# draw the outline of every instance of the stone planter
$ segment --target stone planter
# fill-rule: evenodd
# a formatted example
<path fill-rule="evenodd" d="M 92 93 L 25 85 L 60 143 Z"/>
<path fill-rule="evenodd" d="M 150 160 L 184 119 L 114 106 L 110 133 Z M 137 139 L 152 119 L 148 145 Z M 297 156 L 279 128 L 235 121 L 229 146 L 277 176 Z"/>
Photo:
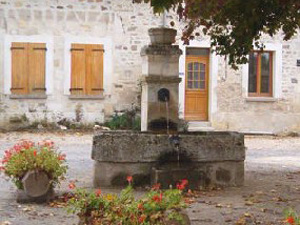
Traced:
<path fill-rule="evenodd" d="M 28 171 L 25 175 L 22 180 L 23 188 L 23 190 L 18 190 L 17 201 L 17 202 L 22 203 L 32 203 L 30 202 L 42 203 L 50 201 L 54 196 L 54 193 L 53 188 L 51 184 L 51 180 L 47 174 L 43 171 Z"/>
<path fill-rule="evenodd" d="M 151 44 L 156 45 L 170 45 L 174 43 L 177 32 L 175 29 L 160 27 L 162 28 L 152 28 L 148 30 L 151 42 Z"/>

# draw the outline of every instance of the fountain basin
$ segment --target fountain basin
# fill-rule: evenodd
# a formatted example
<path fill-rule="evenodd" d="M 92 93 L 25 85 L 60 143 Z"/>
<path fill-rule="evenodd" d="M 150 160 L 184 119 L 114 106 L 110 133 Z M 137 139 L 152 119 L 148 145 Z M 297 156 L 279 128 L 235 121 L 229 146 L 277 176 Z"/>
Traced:
<path fill-rule="evenodd" d="M 92 154 L 92 158 L 95 162 L 94 169 L 94 186 L 122 186 L 126 185 L 126 176 L 132 175 L 136 185 L 147 185 L 158 182 L 162 183 L 165 177 L 174 177 L 173 182 L 166 179 L 165 186 L 172 184 L 178 179 L 186 179 L 197 180 L 192 184 L 193 188 L 212 185 L 217 186 L 236 186 L 243 185 L 244 179 L 244 162 L 245 156 L 244 135 L 236 132 L 200 132 L 180 133 L 178 134 L 180 145 L 180 161 L 178 166 L 176 150 L 167 134 L 159 134 L 144 132 L 122 131 L 100 131 L 94 135 Z M 182 174 L 180 176 L 173 176 L 174 173 Z M 189 174 L 193 175 L 190 177 L 185 177 Z"/>

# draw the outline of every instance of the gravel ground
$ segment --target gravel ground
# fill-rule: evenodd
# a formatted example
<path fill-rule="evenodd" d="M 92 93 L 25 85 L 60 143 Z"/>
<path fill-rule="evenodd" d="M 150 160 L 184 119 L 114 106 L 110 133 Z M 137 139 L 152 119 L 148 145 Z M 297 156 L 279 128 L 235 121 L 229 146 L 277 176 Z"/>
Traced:
<path fill-rule="evenodd" d="M 192 225 L 203 225 L 210 224 L 214 225 L 223 224 L 261 224 L 265 225 L 278 224 L 283 224 L 283 215 L 282 213 L 285 208 L 291 207 L 300 212 L 300 138 L 284 138 L 261 136 L 250 136 L 245 139 L 247 149 L 245 167 L 245 186 L 238 188 L 227 188 L 220 190 L 203 191 L 198 193 L 198 197 L 193 200 L 195 201 L 188 209 L 188 213 L 192 221 Z M 3 155 L 4 150 L 14 145 L 18 140 L 25 139 L 36 141 L 47 139 L 53 140 L 62 152 L 66 153 L 69 166 L 67 180 L 62 183 L 60 191 L 67 191 L 68 180 L 77 180 L 77 186 L 88 188 L 92 188 L 93 162 L 90 157 L 92 141 L 92 134 L 72 133 L 41 133 L 13 132 L 11 133 L 0 133 L 0 156 Z M 57 224 L 66 225 L 77 224 L 77 220 L 76 216 L 67 214 L 64 208 L 52 208 L 47 205 L 17 204 L 15 200 L 15 195 L 16 191 L 11 182 L 6 180 L 3 175 L 0 175 L 0 225 L 4 224 L 21 225 L 51 225 Z M 118 189 L 107 189 L 103 192 L 118 192 Z"/>

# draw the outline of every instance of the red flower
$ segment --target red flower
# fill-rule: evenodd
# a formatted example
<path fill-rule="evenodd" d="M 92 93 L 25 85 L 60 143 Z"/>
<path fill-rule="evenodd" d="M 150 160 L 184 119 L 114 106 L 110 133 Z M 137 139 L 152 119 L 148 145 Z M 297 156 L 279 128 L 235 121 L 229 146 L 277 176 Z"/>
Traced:
<path fill-rule="evenodd" d="M 99 197 L 101 194 L 101 189 L 99 189 L 95 191 L 96 196 Z"/>
<path fill-rule="evenodd" d="M 186 186 L 188 184 L 188 180 L 186 179 L 182 179 L 181 182 L 182 185 Z"/>
<path fill-rule="evenodd" d="M 292 225 L 296 224 L 295 223 L 295 221 L 293 217 L 291 216 L 289 216 L 286 220 L 286 222 Z"/>
<path fill-rule="evenodd" d="M 3 170 L 4 172 L 5 168 L 6 167 L 1 166 L 0 169 L 1 172 Z"/>
<path fill-rule="evenodd" d="M 54 142 L 50 140 L 45 140 L 44 142 L 44 146 L 51 147 L 55 146 L 54 145 Z"/>
<path fill-rule="evenodd" d="M 61 160 L 65 160 L 66 156 L 65 154 L 62 154 L 58 156 L 58 160 L 63 161 Z"/>
<path fill-rule="evenodd" d="M 133 179 L 132 176 L 127 176 L 127 180 L 130 185 Z"/>
<path fill-rule="evenodd" d="M 28 149 L 34 146 L 34 142 L 26 140 L 23 140 L 21 143 L 21 147 L 25 148 L 23 149 Z"/>
<path fill-rule="evenodd" d="M 143 214 L 139 217 L 138 221 L 139 223 L 143 223 L 145 221 L 146 217 L 147 216 Z"/>
<path fill-rule="evenodd" d="M 161 186 L 161 184 L 159 183 L 155 184 L 154 184 L 152 188 L 152 190 L 159 190 Z"/>
<path fill-rule="evenodd" d="M 144 207 L 142 203 L 139 203 L 138 205 L 138 209 L 142 211 L 144 210 Z"/>
<path fill-rule="evenodd" d="M 13 148 L 13 150 L 17 153 L 18 153 L 22 150 L 22 146 L 20 144 L 16 144 Z"/>
<path fill-rule="evenodd" d="M 159 196 L 157 195 L 153 196 L 152 199 L 154 201 L 158 203 L 160 203 L 162 200 L 162 194 L 161 192 Z"/>
<path fill-rule="evenodd" d="M 37 154 L 36 150 L 35 149 L 33 153 L 35 157 Z"/>
<path fill-rule="evenodd" d="M 185 186 L 179 183 L 176 185 L 177 189 L 182 190 L 186 187 Z"/>
<path fill-rule="evenodd" d="M 69 189 L 75 189 L 76 187 L 75 183 L 74 182 L 70 182 L 68 186 L 69 186 Z"/>
<path fill-rule="evenodd" d="M 184 190 L 187 184 L 188 184 L 188 180 L 186 179 L 182 179 L 179 184 L 178 182 L 176 186 L 178 188 L 176 189 L 183 190 Z"/>
<path fill-rule="evenodd" d="M 40 142 L 39 141 L 38 145 L 44 147 L 48 147 L 48 148 L 50 151 L 51 149 L 49 149 L 50 148 L 52 148 L 54 146 L 54 142 L 50 140 L 44 140 Z"/>

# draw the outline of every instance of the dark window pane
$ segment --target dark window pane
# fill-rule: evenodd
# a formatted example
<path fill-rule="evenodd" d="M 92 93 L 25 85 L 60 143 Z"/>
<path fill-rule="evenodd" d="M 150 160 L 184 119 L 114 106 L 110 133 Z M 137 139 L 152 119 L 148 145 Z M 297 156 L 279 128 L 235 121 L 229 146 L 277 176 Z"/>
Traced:
<path fill-rule="evenodd" d="M 194 72 L 194 80 L 199 80 L 199 73 L 198 72 Z"/>
<path fill-rule="evenodd" d="M 188 80 L 193 80 L 193 73 L 192 72 L 188 72 Z"/>
<path fill-rule="evenodd" d="M 252 93 L 256 93 L 257 91 L 257 61 L 258 53 L 254 52 L 249 54 L 249 75 L 248 92 Z"/>
<path fill-rule="evenodd" d="M 194 70 L 199 70 L 199 63 L 195 62 L 194 65 Z"/>
<path fill-rule="evenodd" d="M 193 82 L 192 81 L 188 81 L 188 88 L 191 89 L 193 88 Z"/>
<path fill-rule="evenodd" d="M 193 68 L 193 63 L 188 63 L 188 70 L 192 70 Z"/>
<path fill-rule="evenodd" d="M 209 55 L 210 49 L 206 48 L 196 48 L 188 47 L 186 50 L 186 55 L 201 56 L 205 56 Z"/>
<path fill-rule="evenodd" d="M 200 64 L 200 71 L 205 72 L 205 64 Z"/>
<path fill-rule="evenodd" d="M 270 67 L 270 53 L 262 53 L 261 56 L 261 93 L 269 93 L 270 91 L 270 78 L 271 74 Z"/>
<path fill-rule="evenodd" d="M 199 82 L 198 81 L 194 81 L 194 88 L 197 89 L 199 88 Z"/>
<path fill-rule="evenodd" d="M 200 89 L 205 89 L 205 81 L 200 81 Z"/>
<path fill-rule="evenodd" d="M 200 72 L 200 80 L 205 80 L 205 72 Z"/>

